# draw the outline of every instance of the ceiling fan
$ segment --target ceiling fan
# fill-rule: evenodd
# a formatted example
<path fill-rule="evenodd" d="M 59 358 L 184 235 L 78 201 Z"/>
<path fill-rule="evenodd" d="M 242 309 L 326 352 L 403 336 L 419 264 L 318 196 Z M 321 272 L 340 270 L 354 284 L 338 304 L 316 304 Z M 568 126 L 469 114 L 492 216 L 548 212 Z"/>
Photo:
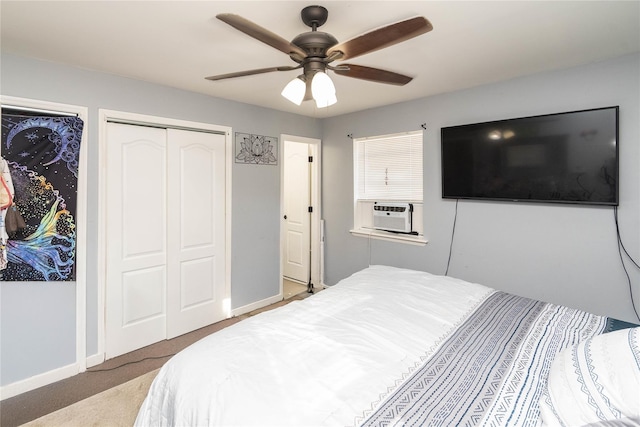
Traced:
<path fill-rule="evenodd" d="M 303 8 L 301 12 L 302 21 L 312 30 L 298 35 L 290 42 L 270 31 L 238 15 L 226 13 L 218 14 L 217 18 L 246 34 L 288 55 L 298 65 L 263 68 L 206 77 L 206 79 L 214 81 L 277 71 L 289 71 L 302 68 L 303 73 L 291 81 L 281 94 L 299 106 L 303 100 L 315 99 L 318 107 L 325 107 L 336 102 L 335 89 L 331 80 L 326 73 L 328 69 L 339 75 L 381 83 L 396 85 L 405 85 L 411 81 L 412 77 L 385 70 L 352 64 L 341 63 L 335 66 L 329 65 L 334 61 L 351 59 L 407 40 L 433 30 L 431 23 L 425 17 L 417 17 L 394 23 L 341 43 L 333 35 L 316 30 L 326 22 L 328 15 L 327 9 L 321 6 L 314 5 Z"/>

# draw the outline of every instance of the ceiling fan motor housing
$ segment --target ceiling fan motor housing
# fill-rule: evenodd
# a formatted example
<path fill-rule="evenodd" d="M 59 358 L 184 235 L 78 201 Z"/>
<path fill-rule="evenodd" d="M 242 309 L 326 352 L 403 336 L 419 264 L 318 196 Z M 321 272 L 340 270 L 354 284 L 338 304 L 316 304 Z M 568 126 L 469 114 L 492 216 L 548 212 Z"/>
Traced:
<path fill-rule="evenodd" d="M 303 33 L 295 37 L 292 41 L 292 43 L 301 48 L 310 56 L 325 57 L 328 49 L 338 43 L 338 40 L 332 35 L 327 33 L 316 31 L 312 31 Z"/>
<path fill-rule="evenodd" d="M 312 27 L 312 31 L 306 32 L 298 35 L 290 42 L 305 51 L 307 55 L 303 58 L 296 58 L 295 54 L 290 57 L 304 66 L 304 74 L 308 80 L 311 80 L 312 75 L 319 71 L 325 71 L 327 66 L 326 59 L 328 49 L 338 44 L 338 40 L 332 35 L 328 33 L 317 31 L 317 27 L 325 23 L 328 15 L 327 10 L 321 6 L 308 6 L 302 10 L 301 14 L 303 22 L 308 26 Z"/>

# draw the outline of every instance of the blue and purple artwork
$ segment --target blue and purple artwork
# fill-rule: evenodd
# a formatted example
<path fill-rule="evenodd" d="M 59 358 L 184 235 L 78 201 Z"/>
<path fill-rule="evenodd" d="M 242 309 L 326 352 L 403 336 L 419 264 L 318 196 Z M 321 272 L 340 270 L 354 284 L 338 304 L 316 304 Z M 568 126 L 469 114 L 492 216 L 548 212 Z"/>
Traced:
<path fill-rule="evenodd" d="M 75 281 L 77 184 L 80 148 L 84 123 L 79 117 L 35 115 L 18 110 L 2 109 L 2 155 L 8 162 L 15 191 L 14 201 L 28 226 L 7 242 L 7 267 L 0 275 L 1 281 Z"/>

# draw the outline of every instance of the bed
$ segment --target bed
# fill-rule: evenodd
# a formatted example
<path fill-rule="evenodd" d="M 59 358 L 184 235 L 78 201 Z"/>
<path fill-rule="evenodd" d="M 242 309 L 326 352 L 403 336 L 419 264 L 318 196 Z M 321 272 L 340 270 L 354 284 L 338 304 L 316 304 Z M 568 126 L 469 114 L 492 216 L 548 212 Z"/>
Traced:
<path fill-rule="evenodd" d="M 386 266 L 371 266 L 310 297 L 249 318 L 196 342 L 166 362 L 155 379 L 137 417 L 136 426 L 245 426 L 330 426 L 455 425 L 488 426 L 581 425 L 615 419 L 624 426 L 640 422 L 640 327 L 567 307 L 524 298 L 454 278 Z"/>

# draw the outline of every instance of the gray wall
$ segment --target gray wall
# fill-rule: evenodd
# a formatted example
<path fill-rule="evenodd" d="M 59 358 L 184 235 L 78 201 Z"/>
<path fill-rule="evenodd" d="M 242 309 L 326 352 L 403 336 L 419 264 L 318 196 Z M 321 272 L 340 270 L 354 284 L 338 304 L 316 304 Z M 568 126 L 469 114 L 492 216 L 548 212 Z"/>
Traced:
<path fill-rule="evenodd" d="M 625 245 L 636 258 L 640 257 L 640 110 L 640 57 L 635 55 L 593 65 L 551 73 L 547 73 L 324 120 L 297 116 L 123 78 L 5 54 L 1 55 L 1 94 L 85 106 L 89 108 L 88 135 L 87 355 L 93 355 L 97 349 L 98 108 L 104 108 L 230 126 L 236 131 L 276 136 L 282 133 L 323 139 L 323 217 L 326 223 L 325 282 L 330 285 L 371 263 L 396 265 L 443 274 L 446 266 L 456 201 L 440 199 L 439 134 L 441 126 L 620 104 L 620 224 Z M 457 229 L 449 274 L 519 294 L 633 321 L 628 286 L 618 258 L 612 208 L 473 202 L 459 203 Z M 347 134 L 358 137 L 419 129 L 425 122 L 425 231 L 429 242 L 424 248 L 354 237 L 348 233 L 353 221 L 352 164 L 352 143 Z M 4 385 L 75 362 L 75 287 L 70 283 L 0 284 L 0 384 Z M 278 167 L 233 165 L 232 282 L 232 307 L 240 307 L 278 294 L 280 172 Z M 640 276 L 635 269 L 631 275 L 637 303 L 640 307 Z"/>
<path fill-rule="evenodd" d="M 2 54 L 0 92 L 5 95 L 84 106 L 88 107 L 88 247 L 79 249 L 87 252 L 87 356 L 97 353 L 97 310 L 98 160 L 98 109 L 102 108 L 228 126 L 235 131 L 274 136 L 283 133 L 314 138 L 321 138 L 321 123 L 316 119 L 266 109 L 124 78 L 6 54 Z M 75 362 L 75 283 L 0 283 L 0 357 L 1 361 L 0 384 L 4 385 Z M 279 294 L 280 167 L 233 164 L 232 178 L 232 308 L 239 307 Z"/>
<path fill-rule="evenodd" d="M 444 274 L 449 252 L 456 201 L 441 199 L 440 156 L 440 128 L 444 126 L 616 105 L 620 105 L 620 196 L 619 217 L 623 243 L 637 261 L 640 257 L 640 56 L 633 55 L 592 65 L 526 77 L 328 119 L 323 121 L 323 215 L 326 227 L 325 282 L 330 285 L 369 264 L 386 264 Z M 632 309 L 628 285 L 618 254 L 613 211 L 611 207 L 459 201 L 457 223 L 449 275 L 525 296 L 562 304 L 639 323 Z M 429 243 L 421 247 L 351 236 L 348 230 L 353 226 L 352 141 L 347 136 L 361 137 L 420 129 L 422 122 L 428 127 L 424 134 L 424 227 Z M 640 275 L 637 269 L 629 267 L 637 306 L 640 311 Z"/>

